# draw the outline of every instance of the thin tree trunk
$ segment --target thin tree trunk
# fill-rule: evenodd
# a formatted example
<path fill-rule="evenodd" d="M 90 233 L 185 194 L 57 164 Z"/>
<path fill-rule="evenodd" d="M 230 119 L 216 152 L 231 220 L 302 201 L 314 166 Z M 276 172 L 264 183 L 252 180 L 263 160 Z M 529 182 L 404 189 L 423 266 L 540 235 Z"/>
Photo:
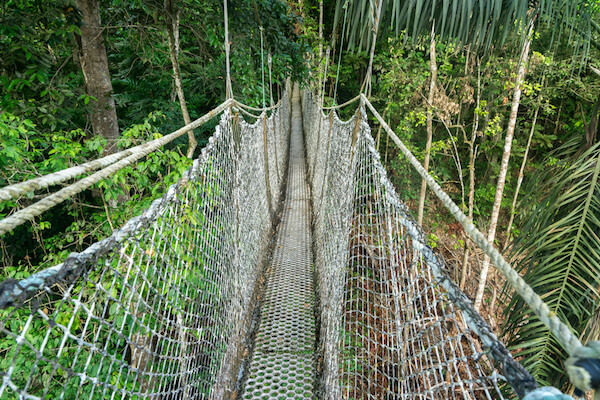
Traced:
<path fill-rule="evenodd" d="M 430 46 L 430 69 L 431 77 L 428 98 L 427 121 L 426 120 L 427 132 L 427 138 L 425 152 L 424 166 L 425 171 L 428 171 L 433 131 L 433 109 L 432 111 L 437 75 L 437 69 L 435 47 L 435 38 L 433 30 L 432 32 Z M 427 183 L 424 178 L 422 181 L 419 200 L 417 222 L 419 226 L 422 226 Z"/>
<path fill-rule="evenodd" d="M 374 10 L 375 18 L 373 30 L 373 34 L 370 52 L 369 62 L 366 74 L 361 89 L 361 93 L 364 87 L 364 92 L 367 97 L 370 97 L 371 93 L 371 79 L 373 63 L 377 37 L 382 7 L 383 0 L 379 0 L 375 5 L 376 9 Z"/>
<path fill-rule="evenodd" d="M 318 32 L 319 36 L 319 60 L 321 60 L 323 55 L 323 0 L 319 0 L 319 28 Z"/>
<path fill-rule="evenodd" d="M 512 203 L 510 213 L 510 217 L 507 229 L 506 230 L 506 236 L 505 241 L 503 245 L 503 250 L 506 250 L 510 241 L 511 231 L 512 225 L 514 221 L 515 210 L 518 197 L 520 189 L 524 176 L 524 170 L 527 162 L 528 154 L 530 149 L 532 138 L 534 133 L 539 111 L 539 105 L 535 109 L 534 118 L 532 124 L 525 151 L 523 160 L 519 172 L 515 192 Z"/>
<path fill-rule="evenodd" d="M 469 183 L 468 206 L 468 218 L 472 223 L 474 208 L 475 174 L 475 167 L 476 151 L 475 144 L 480 118 L 479 109 L 481 102 L 481 77 L 479 60 L 477 60 L 478 75 L 477 86 L 477 90 L 476 107 L 474 115 L 474 122 L 471 139 L 469 143 Z M 466 283 L 469 254 L 471 246 L 470 239 L 465 237 L 464 252 L 462 263 L 461 276 L 459 286 L 463 291 Z"/>
<path fill-rule="evenodd" d="M 185 124 L 187 125 L 191 123 L 191 120 L 189 115 L 182 85 L 178 59 L 179 41 L 179 26 L 179 11 L 175 9 L 172 0 L 165 0 L 165 18 L 170 57 L 172 65 L 176 90 Z M 192 158 L 195 150 L 197 146 L 197 142 L 195 138 L 194 131 L 190 130 L 188 133 L 188 143 L 187 158 Z"/>
<path fill-rule="evenodd" d="M 533 28 L 532 23 L 523 47 L 519 63 L 518 71 L 513 92 L 513 99 L 507 129 L 504 148 L 496 190 L 487 238 L 489 242 L 493 244 L 495 237 L 503 192 L 505 185 L 512 144 L 519 106 L 525 72 L 529 54 Z M 483 298 L 484 290 L 486 285 L 490 261 L 489 257 L 486 255 L 483 262 L 480 277 L 477 293 L 475 298 L 474 307 L 476 311 L 480 310 Z"/>
<path fill-rule="evenodd" d="M 81 14 L 82 21 L 80 42 L 80 54 L 79 58 L 85 81 L 87 94 L 95 99 L 91 101 L 90 117 L 94 135 L 106 138 L 108 144 L 104 151 L 104 155 L 116 152 L 117 148 L 116 143 L 119 136 L 119 128 L 109 69 L 100 16 L 99 4 L 97 0 L 77 0 L 76 4 Z"/>

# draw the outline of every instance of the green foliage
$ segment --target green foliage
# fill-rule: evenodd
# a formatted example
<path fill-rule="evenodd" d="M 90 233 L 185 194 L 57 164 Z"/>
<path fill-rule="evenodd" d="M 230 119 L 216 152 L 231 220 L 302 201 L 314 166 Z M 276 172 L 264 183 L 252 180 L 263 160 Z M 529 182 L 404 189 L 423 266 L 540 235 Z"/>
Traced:
<path fill-rule="evenodd" d="M 81 82 L 79 70 L 72 62 L 73 52 L 72 43 L 74 34 L 79 31 L 79 15 L 73 7 L 74 1 L 64 0 L 53 2 L 38 0 L 7 0 L 0 5 L 0 52 L 3 56 L 0 61 L 0 108 L 16 115 L 23 116 L 46 129 L 65 129 L 81 122 L 81 96 L 84 92 L 78 86 Z"/>
<path fill-rule="evenodd" d="M 600 305 L 600 256 L 598 252 L 600 225 L 600 186 L 598 180 L 600 173 L 600 145 L 596 145 L 584 153 L 578 152 L 579 145 L 576 140 L 562 147 L 556 155 L 561 161 L 541 171 L 532 177 L 527 192 L 529 196 L 520 204 L 526 211 L 521 235 L 515 241 L 512 254 L 525 281 L 539 294 L 555 314 L 585 341 L 598 339 L 598 328 L 596 318 Z M 513 296 L 506 310 L 504 331 L 508 338 L 508 343 L 523 359 L 523 363 L 542 385 L 551 385 L 565 389 L 568 381 L 562 363 L 566 355 L 554 338 L 517 295 Z M 508 296 L 512 296 L 512 291 L 507 289 Z"/>
<path fill-rule="evenodd" d="M 9 277 L 23 277 L 40 269 L 59 263 L 72 251 L 79 251 L 92 243 L 109 235 L 114 227 L 118 227 L 130 218 L 142 212 L 190 167 L 191 160 L 182 155 L 176 147 L 153 152 L 135 165 L 119 171 L 109 179 L 100 181 L 91 192 L 84 192 L 70 202 L 47 212 L 43 217 L 32 224 L 19 227 L 13 233 L 2 238 L 2 279 Z M 0 116 L 0 159 L 7 163 L 0 176 L 0 186 L 22 181 L 31 177 L 70 167 L 98 157 L 103 151 L 106 144 L 104 139 L 99 137 L 86 138 L 81 130 L 54 133 L 50 141 L 29 121 L 5 113 Z M 151 113 L 142 124 L 135 125 L 124 131 L 118 146 L 123 149 L 160 137 L 155 126 L 165 118 L 162 113 Z M 9 202 L 0 202 L 0 216 L 6 215 L 13 207 L 30 205 L 36 198 L 24 198 Z M 113 208 L 107 205 L 113 202 L 119 202 L 119 207 Z"/>
<path fill-rule="evenodd" d="M 381 7 L 380 35 L 387 33 L 399 37 L 403 32 L 415 39 L 429 34 L 434 30 L 435 34 L 446 40 L 459 42 L 477 50 L 483 49 L 490 50 L 494 44 L 501 46 L 515 33 L 523 35 L 529 22 L 539 19 L 546 23 L 546 28 L 552 30 L 552 37 L 558 42 L 569 32 L 568 39 L 575 59 L 586 60 L 589 55 L 589 42 L 596 28 L 593 19 L 600 11 L 598 3 L 585 0 L 549 0 L 537 2 L 532 6 L 528 0 L 481 0 L 477 2 L 466 0 L 445 1 L 429 0 L 406 1 L 402 0 L 382 0 Z M 348 2 L 344 0 L 335 0 L 335 30 L 343 15 L 344 5 L 349 4 L 347 32 L 349 49 L 367 49 L 371 46 L 373 29 L 376 12 L 374 8 L 377 3 L 367 0 L 359 0 Z"/>

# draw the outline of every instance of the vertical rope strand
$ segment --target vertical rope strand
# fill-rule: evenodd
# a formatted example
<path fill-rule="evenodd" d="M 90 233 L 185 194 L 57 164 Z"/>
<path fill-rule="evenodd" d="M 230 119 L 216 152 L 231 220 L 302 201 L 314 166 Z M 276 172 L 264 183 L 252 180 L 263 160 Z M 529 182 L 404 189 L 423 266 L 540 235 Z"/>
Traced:
<path fill-rule="evenodd" d="M 327 78 L 327 72 L 331 48 L 328 45 L 326 52 L 326 57 L 324 74 L 323 79 L 321 97 L 320 102 L 322 108 L 324 104 L 325 90 L 325 86 Z"/>
<path fill-rule="evenodd" d="M 377 3 L 377 7 L 375 11 L 374 9 L 375 14 L 372 43 L 370 54 L 370 58 L 368 67 L 364 82 L 361 88 L 361 92 L 365 94 L 369 98 L 371 94 L 371 79 L 373 63 L 375 49 L 378 30 L 381 12 L 383 0 L 379 0 Z"/>
<path fill-rule="evenodd" d="M 265 97 L 265 80 L 264 59 L 264 44 L 263 33 L 264 29 L 261 25 L 259 28 L 260 29 L 261 47 L 261 59 L 262 81 L 262 102 L 263 108 L 266 108 Z"/>
<path fill-rule="evenodd" d="M 337 105 L 336 101 L 337 97 L 337 91 L 339 78 L 340 68 L 343 50 L 344 40 L 345 33 L 346 29 L 347 13 L 349 4 L 347 0 L 346 1 L 343 7 L 345 9 L 341 40 L 339 51 L 337 70 L 334 90 L 333 105 Z"/>
<path fill-rule="evenodd" d="M 228 29 L 228 15 L 227 0 L 224 0 L 224 16 L 225 38 L 225 42 L 226 64 L 226 98 L 229 99 L 233 98 L 230 70 L 230 47 Z"/>
<path fill-rule="evenodd" d="M 269 81 L 269 85 L 270 103 L 271 108 L 274 104 L 273 94 L 272 85 L 272 57 L 270 53 L 268 55 L 268 63 Z"/>

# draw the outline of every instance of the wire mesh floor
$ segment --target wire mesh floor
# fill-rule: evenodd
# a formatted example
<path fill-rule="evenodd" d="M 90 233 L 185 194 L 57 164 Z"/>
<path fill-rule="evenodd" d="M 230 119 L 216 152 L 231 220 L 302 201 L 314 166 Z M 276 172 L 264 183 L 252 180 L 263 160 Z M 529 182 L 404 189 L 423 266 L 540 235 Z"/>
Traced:
<path fill-rule="evenodd" d="M 292 121 L 288 185 L 287 193 L 272 263 L 267 272 L 267 282 L 261 312 L 261 318 L 256 337 L 254 353 L 249 368 L 249 375 L 242 398 L 246 399 L 285 398 L 314 398 L 315 378 L 315 347 L 316 331 L 314 314 L 315 296 L 311 248 L 309 187 L 306 181 L 306 168 L 302 130 L 302 121 L 298 87 L 294 87 L 292 103 Z"/>

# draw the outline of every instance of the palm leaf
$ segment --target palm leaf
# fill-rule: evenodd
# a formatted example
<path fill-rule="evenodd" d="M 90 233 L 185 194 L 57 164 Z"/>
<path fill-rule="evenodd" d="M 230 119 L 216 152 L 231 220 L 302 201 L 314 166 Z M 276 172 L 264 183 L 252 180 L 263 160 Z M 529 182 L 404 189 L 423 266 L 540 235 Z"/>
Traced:
<path fill-rule="evenodd" d="M 577 156 L 575 147 L 570 143 L 560 150 L 572 157 L 531 177 L 530 193 L 542 193 L 541 197 L 524 199 L 522 204 L 536 204 L 525 212 L 526 217 L 521 236 L 514 241 L 512 256 L 517 260 L 516 267 L 530 286 L 541 296 L 551 309 L 579 335 L 589 331 L 590 324 L 597 324 L 595 313 L 600 304 L 600 254 L 598 250 L 598 233 L 600 229 L 600 187 L 598 183 L 600 172 L 600 144 Z M 566 355 L 549 332 L 530 311 L 519 296 L 514 296 L 505 311 L 505 325 L 503 330 L 507 337 L 507 342 L 523 359 L 523 363 L 541 384 L 565 388 L 567 381 L 562 363 Z"/>
<path fill-rule="evenodd" d="M 592 31 L 594 27 L 593 16 L 600 12 L 598 4 L 584 0 L 541 0 L 536 3 L 536 9 L 529 9 L 529 0 L 401 0 L 348 0 L 349 23 L 345 31 L 349 39 L 346 44 L 350 50 L 363 50 L 370 47 L 372 40 L 372 28 L 371 7 L 379 1 L 383 1 L 381 31 L 389 29 L 397 36 L 404 30 L 414 38 L 430 33 L 434 24 L 436 34 L 445 39 L 458 40 L 464 44 L 471 44 L 473 49 L 486 50 L 494 43 L 503 44 L 512 33 L 525 34 L 529 19 L 534 17 L 542 19 L 553 29 L 553 35 L 557 43 L 567 30 L 569 34 L 568 40 L 573 40 L 574 57 L 578 56 L 583 60 L 587 59 Z M 341 18 L 346 0 L 336 0 L 334 31 Z"/>

